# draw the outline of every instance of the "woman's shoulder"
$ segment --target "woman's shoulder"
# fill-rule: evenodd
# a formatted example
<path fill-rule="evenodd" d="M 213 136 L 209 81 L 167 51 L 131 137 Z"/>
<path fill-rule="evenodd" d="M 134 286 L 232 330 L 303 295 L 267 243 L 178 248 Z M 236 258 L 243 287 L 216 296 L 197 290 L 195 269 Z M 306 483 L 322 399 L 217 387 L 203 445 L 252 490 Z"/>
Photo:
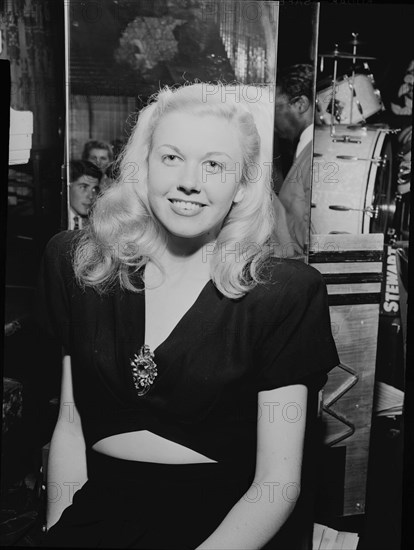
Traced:
<path fill-rule="evenodd" d="M 248 303 L 252 301 L 257 304 L 261 304 L 265 309 L 271 305 L 286 303 L 288 308 L 301 301 L 307 301 L 320 292 L 326 292 L 326 287 L 323 277 L 319 271 L 299 260 L 279 258 L 272 257 L 267 259 L 260 269 L 260 281 L 249 293 Z"/>
<path fill-rule="evenodd" d="M 318 270 L 300 260 L 271 257 L 267 259 L 263 266 L 262 277 L 264 280 L 264 286 L 270 288 L 273 286 L 300 286 L 301 288 L 315 285 L 317 286 L 323 283 L 323 276 Z"/>
<path fill-rule="evenodd" d="M 266 322 L 277 323 L 282 322 L 284 318 L 296 311 L 298 314 L 314 302 L 324 302 L 326 297 L 326 287 L 323 277 L 319 271 L 299 260 L 276 258 L 269 258 L 262 267 L 260 281 L 247 295 L 246 305 L 249 309 L 249 315 Z"/>

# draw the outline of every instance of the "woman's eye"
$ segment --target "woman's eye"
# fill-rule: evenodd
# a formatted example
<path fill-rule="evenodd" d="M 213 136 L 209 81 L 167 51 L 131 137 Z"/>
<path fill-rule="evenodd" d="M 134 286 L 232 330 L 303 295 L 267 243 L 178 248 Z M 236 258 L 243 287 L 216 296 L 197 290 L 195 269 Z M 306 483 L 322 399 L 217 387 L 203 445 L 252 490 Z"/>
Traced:
<path fill-rule="evenodd" d="M 168 155 L 164 155 L 162 158 L 163 162 L 168 165 L 171 165 L 176 164 L 179 159 L 178 155 L 170 154 Z"/>
<path fill-rule="evenodd" d="M 205 163 L 205 169 L 206 173 L 211 174 L 216 174 L 222 171 L 223 166 L 215 161 L 209 161 Z"/>

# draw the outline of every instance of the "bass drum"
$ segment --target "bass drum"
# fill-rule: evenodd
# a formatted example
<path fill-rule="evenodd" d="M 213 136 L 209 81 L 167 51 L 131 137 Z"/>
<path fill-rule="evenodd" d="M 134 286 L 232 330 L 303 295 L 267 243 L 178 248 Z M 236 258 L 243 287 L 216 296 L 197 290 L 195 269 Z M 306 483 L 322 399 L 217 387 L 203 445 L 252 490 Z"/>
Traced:
<path fill-rule="evenodd" d="M 387 229 L 391 224 L 395 208 L 395 200 L 391 191 L 392 169 L 392 154 L 391 143 L 386 131 L 376 128 L 350 128 L 344 125 L 336 125 L 334 137 L 330 136 L 330 126 L 315 126 L 311 221 L 311 231 L 318 234 L 341 233 L 359 234 L 364 233 L 387 233 Z M 340 140 L 345 136 L 349 136 L 346 142 Z"/>

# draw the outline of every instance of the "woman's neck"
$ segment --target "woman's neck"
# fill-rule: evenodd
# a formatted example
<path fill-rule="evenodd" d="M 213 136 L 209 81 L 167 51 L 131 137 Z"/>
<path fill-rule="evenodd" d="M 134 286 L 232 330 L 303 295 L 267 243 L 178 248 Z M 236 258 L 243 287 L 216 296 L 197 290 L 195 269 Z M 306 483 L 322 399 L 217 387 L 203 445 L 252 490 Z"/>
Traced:
<path fill-rule="evenodd" d="M 163 252 L 158 256 L 157 261 L 161 266 L 167 278 L 171 281 L 178 279 L 197 279 L 208 280 L 210 277 L 210 262 L 215 246 L 215 241 L 206 243 L 192 241 L 182 242 L 170 239 Z"/>

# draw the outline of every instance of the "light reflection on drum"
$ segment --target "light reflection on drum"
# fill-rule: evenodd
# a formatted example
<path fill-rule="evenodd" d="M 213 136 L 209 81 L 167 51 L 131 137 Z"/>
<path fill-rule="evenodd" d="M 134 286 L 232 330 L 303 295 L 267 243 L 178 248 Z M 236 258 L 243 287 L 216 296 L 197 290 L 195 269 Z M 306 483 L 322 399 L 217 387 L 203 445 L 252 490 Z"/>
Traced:
<path fill-rule="evenodd" d="M 315 126 L 311 221 L 311 231 L 318 234 L 339 233 L 385 233 L 395 209 L 391 193 L 391 169 L 392 159 L 391 142 L 385 131 L 374 128 L 366 128 L 351 129 L 345 125 L 336 125 L 335 130 L 335 138 L 347 135 L 360 143 L 334 141 L 330 134 L 330 126 Z"/>

